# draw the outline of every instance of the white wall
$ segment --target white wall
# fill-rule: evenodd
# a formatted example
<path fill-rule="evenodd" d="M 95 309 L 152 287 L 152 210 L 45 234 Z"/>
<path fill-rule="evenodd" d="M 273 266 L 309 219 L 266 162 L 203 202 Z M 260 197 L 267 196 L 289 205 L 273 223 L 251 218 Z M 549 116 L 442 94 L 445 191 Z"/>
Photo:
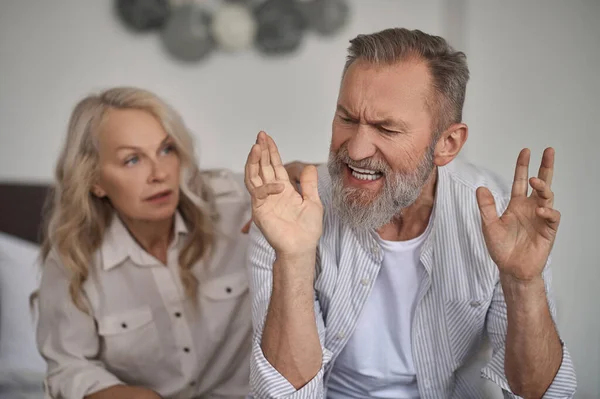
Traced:
<path fill-rule="evenodd" d="M 328 39 L 307 38 L 303 50 L 288 58 L 267 60 L 253 52 L 233 55 L 215 54 L 206 62 L 191 66 L 177 64 L 165 55 L 156 36 L 138 37 L 127 34 L 111 14 L 111 0 L 3 0 L 0 4 L 0 180 L 49 181 L 72 105 L 89 91 L 119 84 L 138 85 L 158 92 L 179 110 L 196 135 L 201 167 L 227 167 L 241 171 L 248 150 L 258 130 L 264 129 L 275 136 L 286 160 L 324 161 L 327 155 L 331 119 L 348 39 L 356 35 L 393 26 L 404 26 L 444 35 L 468 54 L 472 75 L 464 117 L 471 127 L 465 157 L 497 171 L 510 180 L 515 159 L 521 147 L 530 146 L 534 152 L 534 173 L 543 147 L 551 145 L 557 149 L 556 196 L 563 219 L 554 257 L 554 287 L 559 306 L 559 327 L 573 355 L 580 383 L 578 398 L 600 398 L 600 324 L 597 288 L 600 284 L 600 269 L 594 252 L 595 230 L 600 222 L 595 200 L 600 197 L 595 152 L 600 143 L 595 121 L 599 107 L 600 87 L 597 71 L 600 60 L 600 2 L 595 0 L 482 2 L 474 0 L 401 1 L 397 0 L 352 0 L 353 20 L 341 35 Z"/>
<path fill-rule="evenodd" d="M 112 14 L 112 0 L 3 0 L 0 4 L 0 131 L 2 142 L 0 149 L 0 178 L 35 180 L 52 178 L 55 159 L 70 112 L 76 101 L 91 91 L 114 85 L 136 85 L 153 90 L 167 99 L 182 113 L 187 123 L 196 134 L 198 151 L 202 167 L 226 166 L 241 171 L 248 151 L 259 130 L 263 129 L 275 136 L 285 159 L 326 160 L 330 136 L 330 125 L 348 40 L 357 34 L 399 25 L 441 33 L 443 14 L 438 1 L 352 0 L 353 22 L 334 38 L 320 39 L 310 35 L 302 51 L 288 58 L 266 60 L 255 52 L 239 54 L 215 54 L 206 62 L 195 65 L 180 65 L 165 55 L 157 36 L 139 37 L 127 34 Z"/>
<path fill-rule="evenodd" d="M 470 136 L 466 149 L 466 156 L 473 161 L 487 166 L 511 180 L 516 157 L 522 147 L 532 148 L 531 174 L 537 173 L 542 151 L 547 145 L 556 148 L 556 170 L 553 185 L 556 197 L 556 207 L 562 212 L 562 221 L 553 256 L 554 290 L 558 305 L 558 325 L 574 359 L 579 382 L 578 398 L 600 398 L 600 263 L 596 250 L 600 220 L 597 201 L 600 197 L 600 168 L 596 160 L 600 141 L 597 120 L 600 109 L 600 0 L 573 0 L 485 2 L 470 0 L 467 4 L 465 47 L 469 59 L 472 76 L 468 91 L 465 118 L 470 126 Z"/>

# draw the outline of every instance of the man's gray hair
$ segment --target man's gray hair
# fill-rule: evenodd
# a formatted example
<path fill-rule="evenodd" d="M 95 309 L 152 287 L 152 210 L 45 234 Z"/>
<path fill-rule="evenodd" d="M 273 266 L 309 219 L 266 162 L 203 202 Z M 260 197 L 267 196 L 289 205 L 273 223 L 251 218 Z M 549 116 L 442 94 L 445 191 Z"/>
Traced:
<path fill-rule="evenodd" d="M 454 50 L 443 37 L 430 35 L 418 30 L 410 30 L 403 28 L 393 28 L 370 34 L 362 34 L 351 40 L 348 50 L 347 61 L 344 68 L 344 75 L 352 63 L 359 59 L 375 64 L 391 65 L 402 61 L 413 60 L 424 60 L 428 65 L 433 81 L 433 95 L 426 99 L 433 116 L 433 127 L 435 136 L 440 134 L 453 123 L 458 123 L 462 121 L 462 112 L 465 96 L 466 86 L 469 79 L 469 73 L 465 53 Z"/>

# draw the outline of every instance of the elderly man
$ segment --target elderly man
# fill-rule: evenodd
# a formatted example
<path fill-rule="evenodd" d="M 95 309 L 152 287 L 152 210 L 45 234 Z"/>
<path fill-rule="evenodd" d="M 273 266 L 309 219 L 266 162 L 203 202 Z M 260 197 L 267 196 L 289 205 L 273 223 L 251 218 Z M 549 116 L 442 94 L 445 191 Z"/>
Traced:
<path fill-rule="evenodd" d="M 246 163 L 246 185 L 252 197 L 253 221 L 250 258 L 254 329 L 251 381 L 253 393 L 257 398 L 483 398 L 478 372 L 466 366 L 487 336 L 493 348 L 493 356 L 480 375 L 496 383 L 508 398 L 565 398 L 574 396 L 576 380 L 572 362 L 553 321 L 555 309 L 550 297 L 549 258 L 561 216 L 553 207 L 552 179 L 555 153 L 550 147 L 544 152 L 537 177 L 528 178 L 530 152 L 526 148 L 518 156 L 512 190 L 508 190 L 495 175 L 456 158 L 468 137 L 468 128 L 462 121 L 462 110 L 469 73 L 464 54 L 453 50 L 443 38 L 404 29 L 389 29 L 374 34 L 360 35 L 351 41 L 336 108 L 327 171 L 308 166 L 301 172 L 301 195 L 290 182 L 273 140 L 261 131 Z"/>

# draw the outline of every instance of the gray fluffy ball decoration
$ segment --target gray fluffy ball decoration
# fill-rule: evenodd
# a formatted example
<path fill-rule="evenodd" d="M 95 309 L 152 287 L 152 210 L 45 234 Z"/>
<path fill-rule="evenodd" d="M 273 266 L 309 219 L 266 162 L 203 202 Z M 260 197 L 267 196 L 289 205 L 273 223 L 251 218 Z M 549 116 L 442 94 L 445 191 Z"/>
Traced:
<path fill-rule="evenodd" d="M 256 13 L 256 18 L 258 25 L 258 30 L 256 38 L 256 45 L 258 50 L 266 54 L 283 54 L 290 53 L 297 49 L 301 43 L 306 23 L 292 0 L 268 0 L 257 8 Z"/>
<path fill-rule="evenodd" d="M 226 3 L 235 4 L 242 4 L 247 6 L 251 8 L 254 8 L 259 6 L 269 0 L 225 0 Z"/>
<path fill-rule="evenodd" d="M 298 1 L 297 7 L 306 20 L 310 29 L 324 36 L 335 34 L 345 25 L 349 18 L 349 5 L 343 0 L 314 0 L 312 1 Z"/>
<path fill-rule="evenodd" d="M 123 23 L 131 30 L 137 32 L 143 32 L 157 29 L 163 26 L 169 17 L 170 13 L 170 8 L 168 0 L 115 0 L 115 6 L 116 12 Z"/>
<path fill-rule="evenodd" d="M 164 46 L 170 54 L 181 61 L 190 62 L 198 61 L 204 58 L 211 53 L 215 46 L 210 34 L 210 17 L 203 10 L 192 4 L 179 7 L 172 10 L 171 16 L 163 30 L 161 35 Z"/>

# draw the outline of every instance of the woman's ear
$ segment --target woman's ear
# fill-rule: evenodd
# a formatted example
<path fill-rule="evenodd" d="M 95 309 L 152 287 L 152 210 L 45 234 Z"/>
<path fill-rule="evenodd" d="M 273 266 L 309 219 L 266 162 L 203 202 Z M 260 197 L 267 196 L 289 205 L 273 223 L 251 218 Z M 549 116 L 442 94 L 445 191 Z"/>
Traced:
<path fill-rule="evenodd" d="M 452 125 L 441 134 L 436 145 L 434 155 L 434 164 L 437 166 L 444 166 L 451 162 L 455 158 L 456 158 L 468 138 L 468 126 L 463 123 L 457 123 Z"/>
<path fill-rule="evenodd" d="M 97 184 L 94 184 L 91 190 L 92 194 L 99 198 L 103 198 L 106 196 L 106 192 Z"/>

